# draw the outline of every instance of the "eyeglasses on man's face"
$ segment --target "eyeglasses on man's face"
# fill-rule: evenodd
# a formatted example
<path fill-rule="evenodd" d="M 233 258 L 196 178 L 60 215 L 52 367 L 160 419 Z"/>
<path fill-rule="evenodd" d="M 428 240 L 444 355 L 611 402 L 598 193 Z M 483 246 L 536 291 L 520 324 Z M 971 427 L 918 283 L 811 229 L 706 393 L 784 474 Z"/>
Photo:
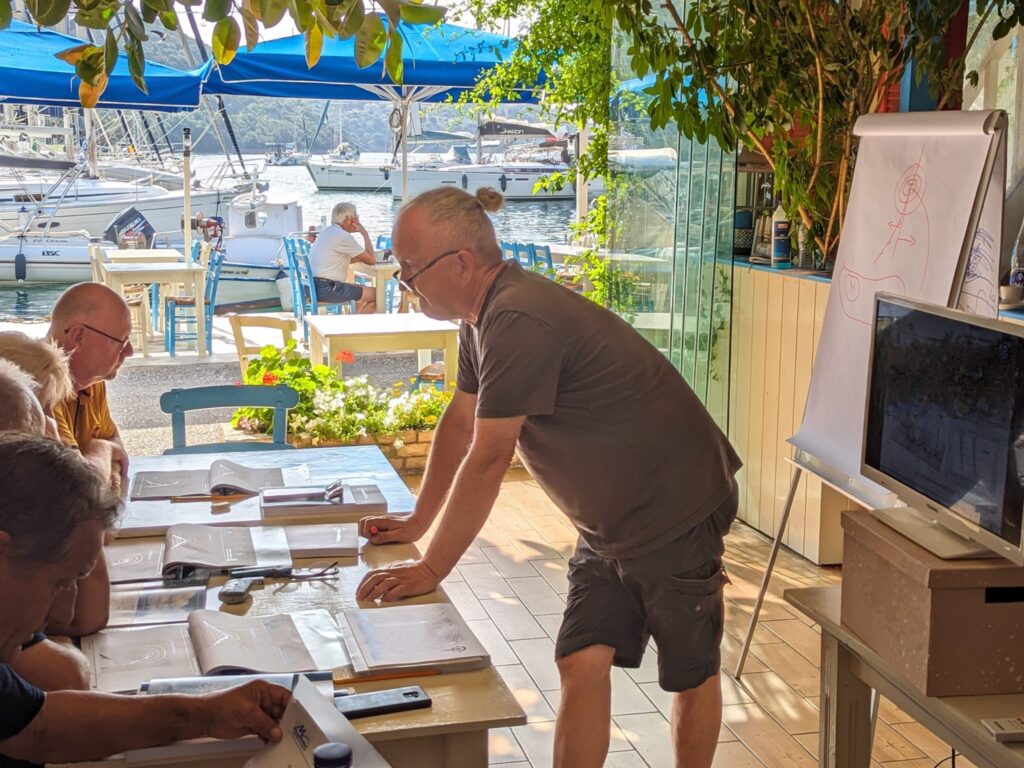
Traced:
<path fill-rule="evenodd" d="M 410 292 L 415 292 L 413 282 L 435 265 L 443 260 L 447 257 L 462 252 L 462 248 L 444 252 L 429 262 L 422 268 L 407 277 L 402 277 L 403 267 L 393 273 L 393 277 L 398 280 L 401 287 Z"/>
<path fill-rule="evenodd" d="M 123 352 L 129 344 L 130 340 L 130 335 L 122 339 L 105 332 L 86 323 L 78 323 L 83 327 L 108 339 L 116 343 L 119 347 L 119 352 Z M 70 331 L 70 327 L 65 329 L 65 334 Z"/>

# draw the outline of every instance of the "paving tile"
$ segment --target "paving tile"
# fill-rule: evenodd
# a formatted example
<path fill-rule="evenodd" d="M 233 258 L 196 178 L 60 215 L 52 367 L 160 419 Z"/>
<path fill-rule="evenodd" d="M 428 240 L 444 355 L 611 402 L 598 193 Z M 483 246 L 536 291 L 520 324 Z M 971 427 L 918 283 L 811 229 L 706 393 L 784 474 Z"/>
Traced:
<path fill-rule="evenodd" d="M 549 638 L 511 641 L 510 644 L 523 665 L 541 690 L 554 690 L 560 688 L 559 676 L 554 659 L 554 644 Z"/>
<path fill-rule="evenodd" d="M 443 589 L 451 603 L 455 605 L 464 620 L 469 621 L 485 619 L 489 618 L 470 586 L 463 581 L 451 583 L 445 582 Z"/>
<path fill-rule="evenodd" d="M 820 677 L 819 664 L 813 664 L 787 644 L 780 642 L 751 646 L 751 654 L 786 681 L 794 689 L 803 696 L 813 696 L 820 694 Z"/>
<path fill-rule="evenodd" d="M 553 641 L 557 639 L 558 632 L 562 624 L 563 615 L 555 614 L 544 614 L 546 615 L 534 616 L 535 620 L 539 623 L 546 633 Z"/>
<path fill-rule="evenodd" d="M 518 598 L 498 598 L 480 601 L 482 606 L 506 640 L 517 640 L 547 637 L 546 633 Z"/>
<path fill-rule="evenodd" d="M 526 713 L 529 722 L 553 721 L 556 715 L 526 669 L 521 664 L 497 667 L 496 669 Z"/>
<path fill-rule="evenodd" d="M 612 697 L 611 706 L 612 716 L 656 712 L 658 708 L 653 700 L 628 675 L 623 669 L 613 667 L 611 674 Z M 560 690 L 544 691 L 549 704 L 557 711 L 560 700 Z"/>
<path fill-rule="evenodd" d="M 568 562 L 561 558 L 544 560 L 531 560 L 531 565 L 540 576 L 545 579 L 554 591 L 562 596 L 569 592 L 568 572 Z"/>
<path fill-rule="evenodd" d="M 743 744 L 762 761 L 767 768 L 816 768 L 817 763 L 798 741 L 794 738 L 760 707 L 755 704 L 736 704 L 723 707 L 723 720 Z"/>
<path fill-rule="evenodd" d="M 537 575 L 531 563 L 515 545 L 507 545 L 499 547 L 484 547 L 480 550 L 489 562 L 493 565 L 500 575 L 506 578 L 529 577 Z"/>
<path fill-rule="evenodd" d="M 555 614 L 562 614 L 565 609 L 565 600 L 553 590 L 546 580 L 539 576 L 534 576 L 530 578 L 521 578 L 509 579 L 508 583 L 529 611 L 534 615 Z"/>
<path fill-rule="evenodd" d="M 463 578 L 473 591 L 478 599 L 489 599 L 516 596 L 509 584 L 489 562 L 482 564 L 460 565 L 459 570 Z"/>
<path fill-rule="evenodd" d="M 530 765 L 525 761 L 526 756 L 510 728 L 498 728 L 489 730 L 488 739 L 488 765 L 516 763 L 520 765 Z"/>
<path fill-rule="evenodd" d="M 518 664 L 518 658 L 498 628 L 491 620 L 483 619 L 472 621 L 467 621 L 467 625 L 484 646 L 491 658 L 492 666 Z"/>
<path fill-rule="evenodd" d="M 783 679 L 772 671 L 757 673 L 744 673 L 741 684 L 757 705 L 772 716 L 789 734 L 817 732 L 819 724 L 819 712 L 813 707 Z"/>

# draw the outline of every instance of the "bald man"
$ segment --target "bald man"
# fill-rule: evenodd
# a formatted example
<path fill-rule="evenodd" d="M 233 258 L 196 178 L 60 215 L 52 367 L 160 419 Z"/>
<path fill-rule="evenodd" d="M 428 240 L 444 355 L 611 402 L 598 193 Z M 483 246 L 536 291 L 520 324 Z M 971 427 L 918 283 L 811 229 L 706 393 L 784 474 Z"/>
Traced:
<path fill-rule="evenodd" d="M 76 393 L 54 407 L 53 412 L 62 442 L 79 450 L 88 463 L 118 491 L 127 475 L 128 461 L 117 427 L 110 416 L 105 382 L 114 378 L 125 359 L 134 353 L 129 337 L 132 329 L 130 311 L 122 297 L 111 289 L 99 283 L 82 283 L 70 287 L 61 296 L 53 308 L 48 338 L 57 344 L 69 356 L 68 365 Z"/>

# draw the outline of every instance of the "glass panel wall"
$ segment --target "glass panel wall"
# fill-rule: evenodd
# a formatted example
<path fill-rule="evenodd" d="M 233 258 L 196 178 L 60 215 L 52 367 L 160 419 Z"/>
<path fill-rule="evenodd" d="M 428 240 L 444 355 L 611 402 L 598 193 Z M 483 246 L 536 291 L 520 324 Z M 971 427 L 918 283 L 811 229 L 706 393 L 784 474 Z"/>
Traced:
<path fill-rule="evenodd" d="M 736 171 L 735 155 L 723 152 L 715 141 L 705 145 L 687 140 L 671 125 L 656 131 L 650 128 L 645 107 L 647 82 L 637 80 L 629 68 L 625 37 L 617 33 L 613 39 L 612 66 L 620 85 L 614 96 L 613 113 L 616 128 L 609 151 L 612 179 L 609 196 L 609 211 L 613 224 L 610 258 L 618 291 L 611 305 L 672 361 L 723 428 L 727 431 L 733 258 L 733 226 Z"/>

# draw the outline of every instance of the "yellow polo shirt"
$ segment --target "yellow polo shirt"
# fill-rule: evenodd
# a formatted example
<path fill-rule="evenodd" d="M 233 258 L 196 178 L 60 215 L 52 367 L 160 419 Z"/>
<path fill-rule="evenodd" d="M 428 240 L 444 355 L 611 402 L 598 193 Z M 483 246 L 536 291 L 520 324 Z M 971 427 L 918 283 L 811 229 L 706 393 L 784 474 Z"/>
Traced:
<path fill-rule="evenodd" d="M 105 382 L 100 381 L 81 391 L 54 407 L 54 415 L 62 443 L 78 449 L 82 443 L 87 443 L 94 439 L 112 439 L 117 433 L 117 428 L 110 415 L 107 398 Z"/>

